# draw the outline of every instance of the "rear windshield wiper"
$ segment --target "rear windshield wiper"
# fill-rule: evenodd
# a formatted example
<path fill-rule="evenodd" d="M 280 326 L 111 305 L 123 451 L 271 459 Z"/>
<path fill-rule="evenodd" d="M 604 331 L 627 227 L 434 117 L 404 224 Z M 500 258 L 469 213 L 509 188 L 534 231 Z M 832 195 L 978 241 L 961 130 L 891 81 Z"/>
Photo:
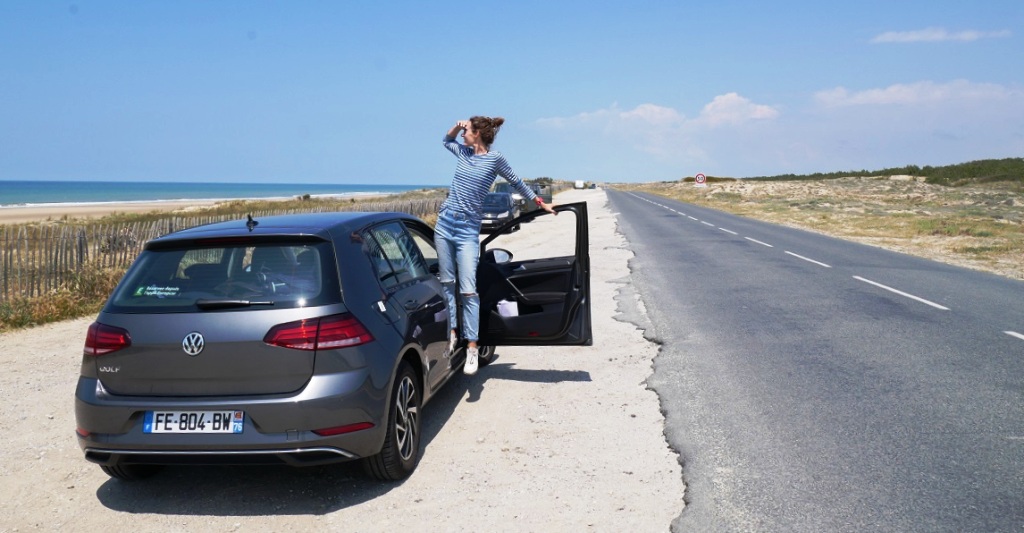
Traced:
<path fill-rule="evenodd" d="M 239 299 L 198 299 L 195 303 L 196 306 L 203 310 L 225 309 L 230 308 L 257 306 L 272 306 L 276 303 L 272 301 L 255 301 Z"/>

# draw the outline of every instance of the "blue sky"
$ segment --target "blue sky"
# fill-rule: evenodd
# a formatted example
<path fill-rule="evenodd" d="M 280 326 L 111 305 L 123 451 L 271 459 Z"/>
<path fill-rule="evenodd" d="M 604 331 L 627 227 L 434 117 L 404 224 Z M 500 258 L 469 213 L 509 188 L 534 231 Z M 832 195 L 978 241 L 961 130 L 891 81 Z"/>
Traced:
<path fill-rule="evenodd" d="M 133 1 L 129 2 L 0 0 L 0 180 L 252 181 L 256 182 L 448 184 L 455 162 L 440 140 L 454 121 L 477 114 L 507 119 L 493 148 L 503 152 L 521 177 L 618 181 L 674 180 L 697 173 L 736 177 L 954 163 L 1024 155 L 1024 4 L 1021 0 L 933 1 L 647 1 L 393 2 Z"/>

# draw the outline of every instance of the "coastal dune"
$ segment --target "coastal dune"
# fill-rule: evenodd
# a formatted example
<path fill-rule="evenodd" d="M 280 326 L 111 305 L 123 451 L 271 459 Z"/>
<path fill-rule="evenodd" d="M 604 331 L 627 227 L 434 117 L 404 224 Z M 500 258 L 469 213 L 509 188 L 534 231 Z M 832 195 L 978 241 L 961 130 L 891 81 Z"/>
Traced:
<path fill-rule="evenodd" d="M 360 198 L 386 196 L 436 187 L 424 185 L 330 183 L 309 184 L 285 182 L 273 183 L 163 182 L 55 181 L 0 181 L 0 224 L 13 224 L 39 222 L 50 220 L 97 218 L 112 214 L 135 214 L 157 212 L 186 212 L 224 202 L 242 200 L 279 201 L 300 198 Z"/>
<path fill-rule="evenodd" d="M 212 200 L 177 200 L 171 201 L 137 202 L 120 202 L 85 204 L 52 204 L 32 206 L 22 206 L 0 207 L 0 224 L 15 224 L 59 220 L 65 217 L 70 218 L 98 218 L 116 213 L 134 214 L 141 213 L 187 211 L 215 205 L 218 201 Z"/>

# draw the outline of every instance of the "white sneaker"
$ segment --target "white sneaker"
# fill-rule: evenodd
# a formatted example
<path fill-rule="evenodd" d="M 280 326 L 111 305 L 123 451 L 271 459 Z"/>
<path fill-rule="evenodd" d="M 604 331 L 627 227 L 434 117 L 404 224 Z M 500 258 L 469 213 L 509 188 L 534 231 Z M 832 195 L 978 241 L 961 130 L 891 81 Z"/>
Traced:
<path fill-rule="evenodd" d="M 478 348 L 472 347 L 466 349 L 466 360 L 464 368 L 464 373 L 467 375 L 475 375 L 478 369 Z"/>

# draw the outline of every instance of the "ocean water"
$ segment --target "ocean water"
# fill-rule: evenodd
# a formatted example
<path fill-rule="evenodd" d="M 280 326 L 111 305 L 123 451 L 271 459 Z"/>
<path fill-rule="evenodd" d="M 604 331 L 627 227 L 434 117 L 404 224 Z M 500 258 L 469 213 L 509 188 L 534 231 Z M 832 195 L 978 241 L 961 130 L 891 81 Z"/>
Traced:
<path fill-rule="evenodd" d="M 117 202 L 149 202 L 153 201 L 288 198 L 308 194 L 312 196 L 354 196 L 377 193 L 390 194 L 425 188 L 436 188 L 436 185 L 339 184 L 249 183 L 165 182 L 107 182 L 85 181 L 0 181 L 0 208 L 7 207 L 66 204 L 84 205 Z"/>

